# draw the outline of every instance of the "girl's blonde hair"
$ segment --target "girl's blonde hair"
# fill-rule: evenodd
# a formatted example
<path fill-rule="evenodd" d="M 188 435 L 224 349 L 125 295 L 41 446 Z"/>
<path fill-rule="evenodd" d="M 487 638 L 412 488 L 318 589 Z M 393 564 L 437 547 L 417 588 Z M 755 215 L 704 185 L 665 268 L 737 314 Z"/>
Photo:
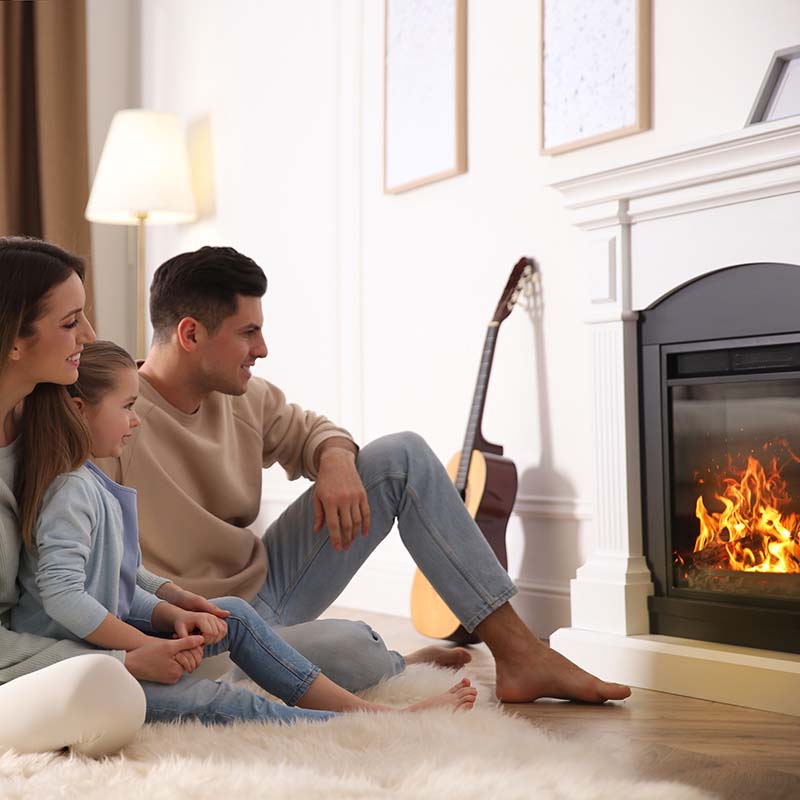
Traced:
<path fill-rule="evenodd" d="M 107 392 L 114 388 L 117 373 L 122 369 L 137 369 L 136 363 L 132 357 L 125 349 L 110 341 L 99 340 L 85 346 L 81 354 L 78 380 L 70 389 L 70 395 L 79 398 L 89 405 L 95 405 L 99 403 Z"/>

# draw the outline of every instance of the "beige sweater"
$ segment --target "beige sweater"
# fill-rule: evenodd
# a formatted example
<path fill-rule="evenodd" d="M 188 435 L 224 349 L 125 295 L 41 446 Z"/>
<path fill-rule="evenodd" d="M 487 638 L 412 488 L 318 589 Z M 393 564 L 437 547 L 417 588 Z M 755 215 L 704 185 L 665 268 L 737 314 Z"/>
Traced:
<path fill-rule="evenodd" d="M 290 478 L 316 478 L 314 456 L 317 448 L 326 438 L 351 436 L 322 416 L 288 403 L 280 389 L 259 378 L 252 378 L 244 395 L 236 397 L 213 392 L 192 415 L 171 406 L 142 376 L 136 410 L 142 422 L 119 461 L 104 459 L 98 463 L 115 480 L 138 490 L 139 530 L 144 564 L 152 571 L 207 597 L 234 595 L 250 600 L 267 578 L 266 552 L 260 540 L 246 527 L 255 521 L 261 505 L 262 469 L 279 462 Z"/>

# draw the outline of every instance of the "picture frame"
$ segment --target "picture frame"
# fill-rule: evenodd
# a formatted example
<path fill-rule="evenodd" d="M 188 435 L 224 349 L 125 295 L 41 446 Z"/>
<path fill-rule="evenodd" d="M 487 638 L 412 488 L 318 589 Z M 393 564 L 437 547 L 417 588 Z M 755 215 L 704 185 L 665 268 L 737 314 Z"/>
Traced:
<path fill-rule="evenodd" d="M 592 4 L 577 0 L 541 0 L 540 73 L 541 77 L 540 152 L 546 155 L 555 155 L 647 130 L 651 125 L 651 0 L 593 0 Z"/>
<path fill-rule="evenodd" d="M 464 173 L 467 169 L 467 0 L 385 0 L 384 91 L 384 193 L 397 194 Z"/>
<path fill-rule="evenodd" d="M 774 52 L 770 63 L 746 122 L 746 126 L 800 114 L 800 44 Z"/>

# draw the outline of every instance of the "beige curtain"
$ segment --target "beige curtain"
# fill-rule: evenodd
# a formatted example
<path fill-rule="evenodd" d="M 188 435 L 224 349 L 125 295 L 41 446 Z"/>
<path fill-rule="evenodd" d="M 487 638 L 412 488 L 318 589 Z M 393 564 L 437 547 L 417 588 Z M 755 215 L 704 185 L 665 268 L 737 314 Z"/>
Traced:
<path fill-rule="evenodd" d="M 36 236 L 57 244 L 90 260 L 90 228 L 83 215 L 89 192 L 88 151 L 85 0 L 12 0 L 0 3 L 0 234 L 19 234 Z M 92 284 L 90 268 L 87 278 L 87 310 L 91 312 Z"/>

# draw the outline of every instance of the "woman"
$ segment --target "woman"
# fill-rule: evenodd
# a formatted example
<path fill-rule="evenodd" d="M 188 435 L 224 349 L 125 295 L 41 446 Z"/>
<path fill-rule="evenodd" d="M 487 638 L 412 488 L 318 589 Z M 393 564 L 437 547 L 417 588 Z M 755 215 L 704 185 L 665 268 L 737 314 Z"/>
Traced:
<path fill-rule="evenodd" d="M 11 609 L 17 601 L 16 579 L 21 547 L 17 498 L 38 498 L 46 488 L 24 455 L 52 445 L 51 430 L 69 430 L 68 445 L 58 455 L 68 469 L 89 440 L 86 428 L 63 387 L 76 382 L 82 346 L 94 340 L 94 331 L 84 315 L 83 261 L 53 245 L 35 239 L 0 237 L 0 473 L 0 712 L 0 746 L 23 752 L 38 752 L 70 747 L 77 752 L 95 756 L 114 752 L 131 740 L 145 719 L 145 700 L 137 679 L 175 684 L 184 673 L 177 654 L 202 645 L 202 636 L 156 642 L 128 653 L 103 654 L 83 643 L 15 633 L 7 628 Z M 148 587 L 162 594 L 161 583 Z M 137 578 L 147 586 L 148 574 Z M 187 595 L 185 600 L 189 606 L 194 598 Z"/>

